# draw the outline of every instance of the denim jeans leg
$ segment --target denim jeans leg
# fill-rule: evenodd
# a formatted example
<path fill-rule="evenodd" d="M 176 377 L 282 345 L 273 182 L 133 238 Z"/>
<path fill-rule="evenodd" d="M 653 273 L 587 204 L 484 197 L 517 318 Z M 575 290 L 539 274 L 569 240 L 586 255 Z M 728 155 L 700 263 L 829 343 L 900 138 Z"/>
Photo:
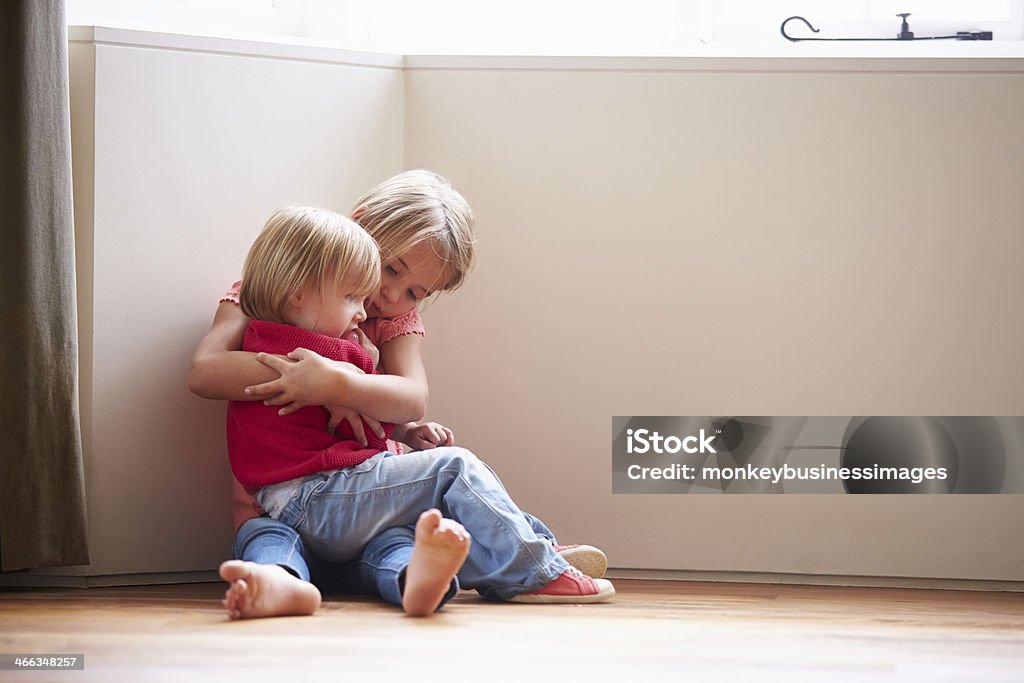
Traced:
<path fill-rule="evenodd" d="M 434 507 L 465 526 L 474 539 L 459 578 L 464 587 L 476 589 L 486 596 L 503 599 L 544 586 L 569 568 L 567 562 L 555 553 L 549 541 L 535 533 L 523 512 L 517 507 L 493 473 L 469 451 L 451 446 L 386 459 L 381 454 L 353 467 L 326 473 L 306 481 L 280 513 L 280 520 L 296 527 L 318 557 L 332 561 L 345 561 L 358 556 L 370 540 L 390 527 L 413 526 L 422 510 Z"/>
<path fill-rule="evenodd" d="M 277 564 L 304 581 L 310 581 L 310 571 L 303 556 L 304 544 L 298 533 L 288 525 L 268 517 L 258 517 L 245 521 L 236 533 L 233 554 L 236 559 L 262 564 Z"/>
<path fill-rule="evenodd" d="M 554 546 L 557 542 L 553 532 L 539 519 L 527 512 L 523 511 L 524 516 L 536 535 L 548 539 Z M 497 474 L 488 464 L 481 462 L 493 475 L 503 489 L 505 488 Z"/>
<path fill-rule="evenodd" d="M 315 556 L 308 548 L 304 556 L 310 572 L 310 580 L 325 596 L 354 595 L 379 596 L 376 584 L 366 578 L 359 561 L 352 561 L 343 563 L 327 562 Z"/>
<path fill-rule="evenodd" d="M 414 527 L 394 527 L 379 534 L 368 543 L 359 561 L 363 576 L 364 584 L 375 586 L 377 594 L 390 604 L 401 606 L 404 592 L 405 575 L 414 549 L 415 537 Z M 437 610 L 456 595 L 459 589 L 458 579 L 453 578 L 448 590 L 439 605 Z"/>
<path fill-rule="evenodd" d="M 380 579 L 367 572 L 362 563 L 355 561 L 344 563 L 332 563 L 321 560 L 312 553 L 295 530 L 282 522 L 265 517 L 246 520 L 236 535 L 234 554 L 235 559 L 264 564 L 277 564 L 302 580 L 311 582 L 324 594 L 350 594 L 386 596 L 380 589 Z"/>
<path fill-rule="evenodd" d="M 557 542 L 553 532 L 539 519 L 524 511 L 523 514 L 531 528 L 537 536 L 547 539 L 554 546 Z"/>

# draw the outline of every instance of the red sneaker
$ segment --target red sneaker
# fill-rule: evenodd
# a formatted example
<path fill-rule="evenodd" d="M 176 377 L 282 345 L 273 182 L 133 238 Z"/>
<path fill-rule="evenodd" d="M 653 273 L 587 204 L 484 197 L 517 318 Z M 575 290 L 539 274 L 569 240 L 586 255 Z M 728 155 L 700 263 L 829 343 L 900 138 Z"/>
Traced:
<path fill-rule="evenodd" d="M 602 602 L 614 596 L 615 590 L 611 582 L 604 579 L 594 579 L 583 574 L 571 566 L 567 571 L 542 588 L 534 591 L 520 594 L 509 599 L 510 602 L 538 604 L 573 604 Z"/>
<path fill-rule="evenodd" d="M 607 569 L 607 558 L 604 552 L 594 546 L 575 544 L 573 545 L 555 545 L 554 548 L 569 564 L 588 576 L 596 579 L 604 577 Z"/>

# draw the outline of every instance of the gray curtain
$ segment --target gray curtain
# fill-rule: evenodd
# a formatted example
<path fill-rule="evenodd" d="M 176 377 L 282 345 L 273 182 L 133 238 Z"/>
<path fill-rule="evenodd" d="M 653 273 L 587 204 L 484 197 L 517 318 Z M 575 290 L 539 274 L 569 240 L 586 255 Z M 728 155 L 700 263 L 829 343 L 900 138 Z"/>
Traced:
<path fill-rule="evenodd" d="M 0 571 L 88 563 L 82 453 L 78 408 L 76 297 L 71 179 L 71 152 L 66 27 L 63 0 L 1 0 L 0 5 L 0 263 L 0 521 Z"/>

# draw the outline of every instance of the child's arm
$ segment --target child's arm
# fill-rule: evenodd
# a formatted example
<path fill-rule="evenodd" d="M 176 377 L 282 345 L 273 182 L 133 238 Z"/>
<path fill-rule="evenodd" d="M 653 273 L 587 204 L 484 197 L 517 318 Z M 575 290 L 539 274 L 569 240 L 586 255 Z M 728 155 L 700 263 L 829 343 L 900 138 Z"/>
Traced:
<path fill-rule="evenodd" d="M 425 413 L 428 399 L 428 389 L 426 373 L 422 359 L 422 349 L 423 337 L 416 334 L 404 334 L 382 344 L 380 348 L 380 365 L 387 374 L 369 375 L 347 375 L 351 388 L 344 401 L 364 413 L 383 420 L 384 411 L 402 409 L 402 416 L 398 418 L 392 417 L 390 421 L 402 423 L 422 419 Z"/>
<path fill-rule="evenodd" d="M 417 334 L 403 334 L 382 344 L 380 350 L 380 366 L 385 374 L 360 376 L 350 376 L 353 382 L 352 405 L 371 415 L 393 403 L 408 407 L 407 417 L 392 421 L 403 422 L 419 420 L 425 415 L 428 399 L 427 377 L 422 358 L 423 337 Z"/>
<path fill-rule="evenodd" d="M 421 355 L 422 339 L 419 335 L 407 334 L 396 337 L 380 347 L 381 364 L 389 374 L 367 375 L 341 371 L 331 371 L 333 362 L 305 349 L 298 349 L 288 355 L 288 360 L 260 353 L 257 359 L 279 373 L 279 378 L 246 388 L 247 398 L 263 398 L 270 405 L 284 406 L 280 414 L 286 414 L 306 405 L 344 405 L 379 421 L 403 423 L 422 418 L 425 412 L 427 397 L 427 383 Z"/>
<path fill-rule="evenodd" d="M 256 354 L 241 351 L 243 339 L 249 320 L 238 305 L 230 302 L 222 302 L 218 307 L 211 329 L 199 344 L 193 356 L 188 377 L 188 388 L 194 393 L 204 398 L 234 400 L 246 400 L 250 398 L 243 393 L 246 386 L 274 379 L 278 375 L 275 371 L 256 360 Z"/>
<path fill-rule="evenodd" d="M 188 388 L 194 393 L 204 398 L 227 400 L 254 400 L 268 397 L 246 394 L 245 388 L 251 385 L 271 381 L 279 377 L 279 373 L 257 359 L 258 354 L 241 350 L 246 329 L 250 320 L 236 303 L 226 301 L 219 304 L 211 329 L 200 343 L 194 353 L 188 376 Z M 327 361 L 333 364 L 329 371 L 362 373 L 360 369 L 348 363 Z M 283 360 L 286 356 L 275 356 Z"/>
<path fill-rule="evenodd" d="M 240 350 L 249 319 L 237 304 L 226 300 L 219 305 L 211 329 L 197 347 L 189 370 L 188 385 L 190 391 L 204 398 L 227 400 L 269 400 L 274 406 L 300 402 L 287 413 L 304 405 L 335 405 L 344 402 L 358 411 L 385 421 L 405 421 L 421 418 L 425 409 L 426 391 L 425 371 L 419 361 L 419 381 L 396 377 L 370 376 L 374 380 L 383 380 L 380 384 L 345 381 L 355 376 L 368 377 L 352 364 L 330 361 L 310 352 L 304 352 L 322 362 L 316 364 L 323 374 L 303 373 L 301 377 L 289 371 L 299 363 L 291 363 L 282 356 L 264 356 L 265 362 L 260 362 L 256 354 Z M 391 366 L 401 368 L 413 377 L 417 375 L 416 364 L 403 360 L 400 347 L 408 347 L 399 341 L 411 337 L 407 335 L 386 344 L 382 356 Z M 282 378 L 279 369 L 290 373 L 291 379 L 278 385 L 273 381 Z M 363 397 L 369 397 L 372 413 L 357 404 Z"/>

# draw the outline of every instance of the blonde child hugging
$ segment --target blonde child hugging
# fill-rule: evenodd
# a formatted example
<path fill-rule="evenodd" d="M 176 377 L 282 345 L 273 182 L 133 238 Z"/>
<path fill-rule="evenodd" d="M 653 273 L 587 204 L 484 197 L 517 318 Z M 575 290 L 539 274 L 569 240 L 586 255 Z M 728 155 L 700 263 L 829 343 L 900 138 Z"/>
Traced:
<path fill-rule="evenodd" d="M 555 550 L 548 539 L 537 535 L 492 471 L 467 450 L 448 446 L 396 457 L 386 450 L 391 424 L 368 432 L 365 445 L 356 440 L 348 424 L 341 424 L 342 435 L 332 435 L 324 428 L 329 416 L 322 407 L 306 406 L 281 414 L 277 408 L 262 402 L 231 402 L 228 414 L 228 444 L 233 473 L 271 516 L 296 529 L 317 557 L 339 563 L 357 558 L 370 541 L 394 527 L 412 527 L 427 509 L 451 530 L 445 563 L 431 562 L 432 584 L 446 587 L 458 571 L 464 585 L 492 598 L 530 602 L 607 600 L 614 592 L 609 581 L 587 579 L 591 591 L 580 591 L 580 576 Z M 367 318 L 362 301 L 377 289 L 379 268 L 376 244 L 359 226 L 333 213 L 304 207 L 277 211 L 252 247 L 244 270 L 240 296 L 244 312 L 254 318 L 246 329 L 243 350 L 285 355 L 300 347 L 325 359 L 350 363 L 368 375 L 374 373 L 372 358 L 356 343 L 358 324 Z M 406 580 L 406 591 L 413 578 L 415 555 Z"/>
<path fill-rule="evenodd" d="M 246 260 L 240 292 L 241 308 L 250 319 L 243 341 L 244 351 L 285 354 L 301 348 L 331 360 L 351 363 L 363 373 L 373 374 L 375 361 L 359 344 L 358 325 L 366 319 L 364 300 L 379 288 L 380 268 L 377 244 L 358 224 L 330 211 L 308 207 L 290 207 L 274 213 L 253 245 Z M 328 413 L 318 405 L 291 410 L 287 416 L 280 416 L 277 409 L 261 402 L 229 402 L 227 421 L 229 455 L 235 478 L 253 493 L 265 486 L 312 473 L 351 466 L 388 449 L 387 436 L 416 439 L 417 425 L 376 424 L 361 441 L 355 438 L 353 423 L 343 422 L 335 433 L 327 431 Z M 437 606 L 465 557 L 471 540 L 462 526 L 432 510 L 423 514 L 417 529 L 416 546 L 404 581 L 406 610 L 426 614 Z"/>
<path fill-rule="evenodd" d="M 221 301 L 213 326 L 196 351 L 188 381 L 192 391 L 206 398 L 243 400 L 266 399 L 286 414 L 303 405 L 327 405 L 332 423 L 347 422 L 366 447 L 366 433 L 383 434 L 370 415 L 391 420 L 419 419 L 426 406 L 426 377 L 420 354 L 424 329 L 417 310 L 419 303 L 438 291 L 454 291 L 465 281 L 473 258 L 473 216 L 464 198 L 442 177 L 426 170 L 404 172 L 379 184 L 357 200 L 352 214 L 374 238 L 382 250 L 381 286 L 367 303 L 369 318 L 360 325 L 380 348 L 381 367 L 391 375 L 366 375 L 349 363 L 329 361 L 301 348 L 289 354 L 291 361 L 272 355 L 262 356 L 240 351 L 249 320 L 239 307 L 238 282 Z M 414 613 L 425 613 L 450 598 L 458 590 L 458 580 L 452 580 L 440 597 L 410 602 L 410 591 L 416 598 L 420 561 L 425 555 L 417 552 L 421 535 L 431 539 L 443 527 L 438 514 L 415 527 L 394 527 L 372 538 L 360 559 L 345 563 L 325 562 L 288 526 L 268 516 L 236 485 L 235 523 L 236 527 L 235 558 L 221 566 L 221 575 L 231 584 L 224 602 L 233 618 L 313 613 L 320 602 L 320 591 L 373 593 Z M 543 522 L 523 513 L 531 528 L 572 564 L 597 578 L 604 574 L 604 554 L 589 546 L 558 546 Z M 451 432 L 436 424 L 424 425 L 405 439 L 417 448 L 452 444 Z M 601 588 L 584 578 L 578 590 L 534 601 L 585 601 L 594 599 Z"/>

